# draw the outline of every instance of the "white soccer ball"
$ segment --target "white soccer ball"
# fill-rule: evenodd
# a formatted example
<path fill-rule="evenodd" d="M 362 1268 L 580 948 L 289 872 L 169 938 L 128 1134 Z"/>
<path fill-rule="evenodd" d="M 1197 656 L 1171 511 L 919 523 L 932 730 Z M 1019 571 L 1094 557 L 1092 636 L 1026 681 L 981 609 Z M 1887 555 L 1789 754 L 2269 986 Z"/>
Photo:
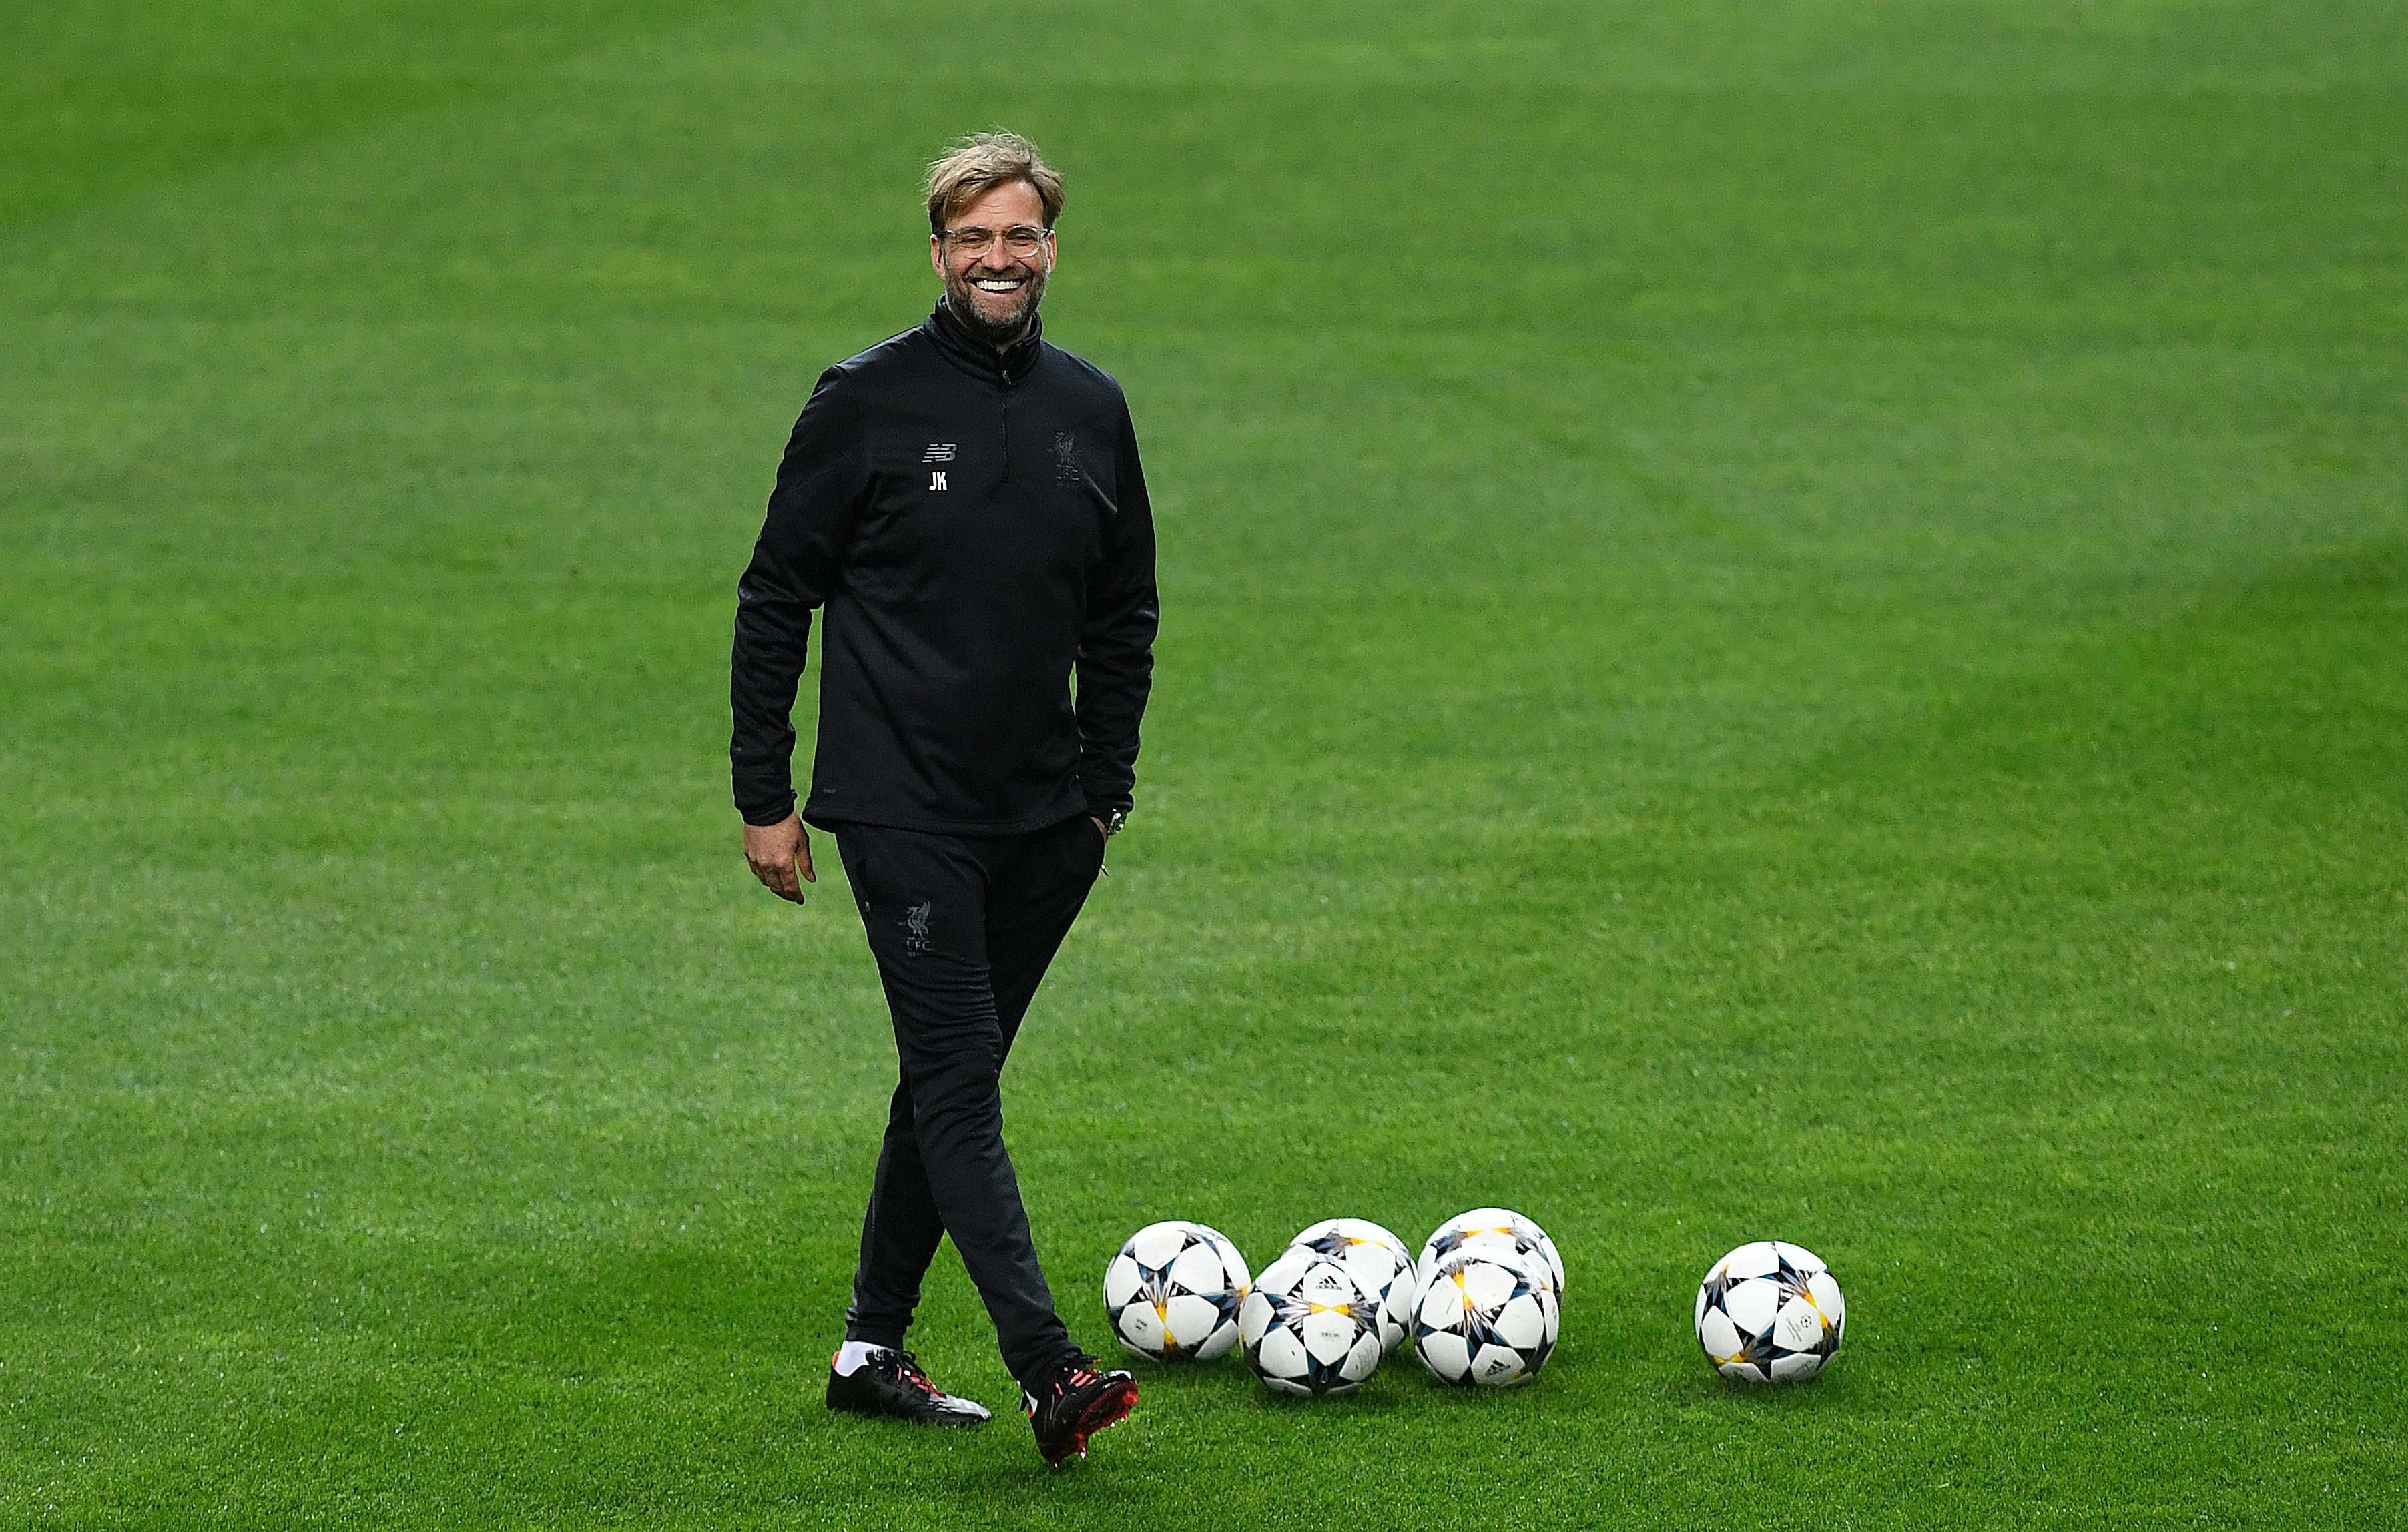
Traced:
<path fill-rule="evenodd" d="M 1340 1217 L 1316 1223 L 1294 1237 L 1289 1249 L 1310 1249 L 1342 1265 L 1377 1301 L 1383 1350 L 1393 1353 L 1407 1339 L 1416 1287 L 1415 1266 L 1401 1239 L 1384 1227 L 1366 1220 Z"/>
<path fill-rule="evenodd" d="M 1535 1376 L 1552 1353 L 1559 1335 L 1560 1312 L 1556 1288 L 1537 1260 L 1495 1245 L 1460 1249 L 1440 1259 L 1420 1288 L 1412 1325 L 1416 1353 L 1433 1376 L 1449 1384 L 1504 1387 Z"/>
<path fill-rule="evenodd" d="M 1755 1383 L 1799 1381 L 1815 1376 L 1841 1346 L 1845 1322 L 1844 1298 L 1825 1263 L 1802 1247 L 1778 1241 L 1757 1241 L 1737 1248 L 1713 1266 L 1701 1282 L 1695 1311 L 1696 1333 L 1706 1356 L 1725 1377 Z"/>
<path fill-rule="evenodd" d="M 1239 1332 L 1248 1364 L 1272 1391 L 1309 1397 L 1351 1393 L 1374 1372 L 1383 1353 L 1376 1298 L 1341 1264 L 1310 1249 L 1291 1248 L 1261 1274 L 1242 1303 Z"/>
<path fill-rule="evenodd" d="M 1242 1257 L 1232 1241 L 1208 1226 L 1180 1219 L 1152 1224 L 1132 1236 L 1107 1266 L 1104 1293 L 1108 1322 L 1125 1348 L 1134 1355 L 1167 1363 L 1213 1360 L 1228 1353 L 1238 1339 L 1238 1317 L 1251 1280 Z"/>
<path fill-rule="evenodd" d="M 1459 1214 L 1441 1224 L 1424 1244 L 1416 1268 L 1426 1285 L 1440 1261 L 1452 1253 L 1464 1249 L 1503 1249 L 1531 1257 L 1534 1274 L 1550 1282 L 1559 1300 L 1565 1288 L 1565 1267 L 1555 1244 L 1535 1222 L 1510 1210 L 1484 1207 Z"/>

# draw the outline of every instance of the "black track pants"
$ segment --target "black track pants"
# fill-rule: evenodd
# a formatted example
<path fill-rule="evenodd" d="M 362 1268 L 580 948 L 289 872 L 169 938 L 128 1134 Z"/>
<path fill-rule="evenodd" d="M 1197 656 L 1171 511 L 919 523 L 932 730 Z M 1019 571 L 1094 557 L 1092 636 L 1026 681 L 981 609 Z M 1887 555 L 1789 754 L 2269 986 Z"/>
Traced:
<path fill-rule="evenodd" d="M 1050 828 L 1012 837 L 968 838 L 866 825 L 836 825 L 838 850 L 863 918 L 893 1017 L 900 1067 L 865 1224 L 846 1338 L 899 1349 L 918 1301 L 922 1280 L 944 1234 L 950 1234 L 996 1327 L 1003 1358 L 1022 1380 L 1075 1351 L 1054 1310 L 1002 1135 L 999 1073 L 1036 989 L 1103 864 L 1104 838 L 1084 814 Z"/>

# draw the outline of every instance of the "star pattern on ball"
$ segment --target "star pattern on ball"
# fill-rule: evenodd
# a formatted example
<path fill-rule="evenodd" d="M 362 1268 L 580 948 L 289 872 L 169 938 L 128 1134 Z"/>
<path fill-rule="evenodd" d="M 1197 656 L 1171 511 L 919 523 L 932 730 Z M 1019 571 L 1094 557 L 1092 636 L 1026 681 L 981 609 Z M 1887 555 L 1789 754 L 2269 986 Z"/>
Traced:
<path fill-rule="evenodd" d="M 1843 1297 L 1827 1266 L 1810 1252 L 1775 1240 L 1739 1247 L 1711 1267 L 1699 1285 L 1697 1306 L 1697 1338 L 1707 1359 L 1727 1376 L 1752 1383 L 1796 1382 L 1813 1377 L 1841 1347 L 1845 1319 Z"/>
<path fill-rule="evenodd" d="M 1149 1226 L 1131 1238 L 1107 1266 L 1105 1288 L 1106 1318 L 1126 1350 L 1149 1360 L 1170 1363 L 1212 1360 L 1235 1345 L 1237 1317 L 1246 1290 L 1242 1260 L 1224 1238 L 1200 1225 L 1172 1221 Z"/>

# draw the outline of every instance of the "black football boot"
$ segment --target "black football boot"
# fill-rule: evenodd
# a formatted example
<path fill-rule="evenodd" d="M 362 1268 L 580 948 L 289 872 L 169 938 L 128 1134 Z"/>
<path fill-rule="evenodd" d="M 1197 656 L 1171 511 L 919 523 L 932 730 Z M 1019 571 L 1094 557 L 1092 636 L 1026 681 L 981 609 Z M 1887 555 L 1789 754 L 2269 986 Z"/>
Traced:
<path fill-rule="evenodd" d="M 1084 1456 L 1090 1436 L 1126 1418 L 1138 1401 L 1138 1385 L 1126 1370 L 1101 1370 L 1095 1357 L 1078 1354 L 1042 1373 L 1033 1386 L 1023 1384 L 1024 1406 L 1031 1420 L 1039 1449 L 1051 1466 L 1057 1468 L 1071 1455 Z"/>
<path fill-rule="evenodd" d="M 965 1426 L 980 1425 L 991 1418 L 989 1410 L 975 1401 L 943 1393 L 925 1374 L 910 1353 L 877 1348 L 851 1375 L 836 1372 L 833 1356 L 825 1401 L 829 1409 L 868 1416 L 898 1419 L 916 1423 Z"/>

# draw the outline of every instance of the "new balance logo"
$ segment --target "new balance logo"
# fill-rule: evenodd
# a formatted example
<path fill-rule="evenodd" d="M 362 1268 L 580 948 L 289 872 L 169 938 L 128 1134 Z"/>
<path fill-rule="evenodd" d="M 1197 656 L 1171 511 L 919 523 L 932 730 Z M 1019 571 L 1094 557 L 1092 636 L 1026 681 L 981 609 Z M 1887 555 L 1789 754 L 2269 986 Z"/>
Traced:
<path fill-rule="evenodd" d="M 956 443 L 933 442 L 927 445 L 924 457 L 924 464 L 948 463 L 953 460 L 956 454 Z"/>
<path fill-rule="evenodd" d="M 930 491 L 944 491 L 948 490 L 947 474 L 941 471 L 932 472 L 929 487 Z"/>

